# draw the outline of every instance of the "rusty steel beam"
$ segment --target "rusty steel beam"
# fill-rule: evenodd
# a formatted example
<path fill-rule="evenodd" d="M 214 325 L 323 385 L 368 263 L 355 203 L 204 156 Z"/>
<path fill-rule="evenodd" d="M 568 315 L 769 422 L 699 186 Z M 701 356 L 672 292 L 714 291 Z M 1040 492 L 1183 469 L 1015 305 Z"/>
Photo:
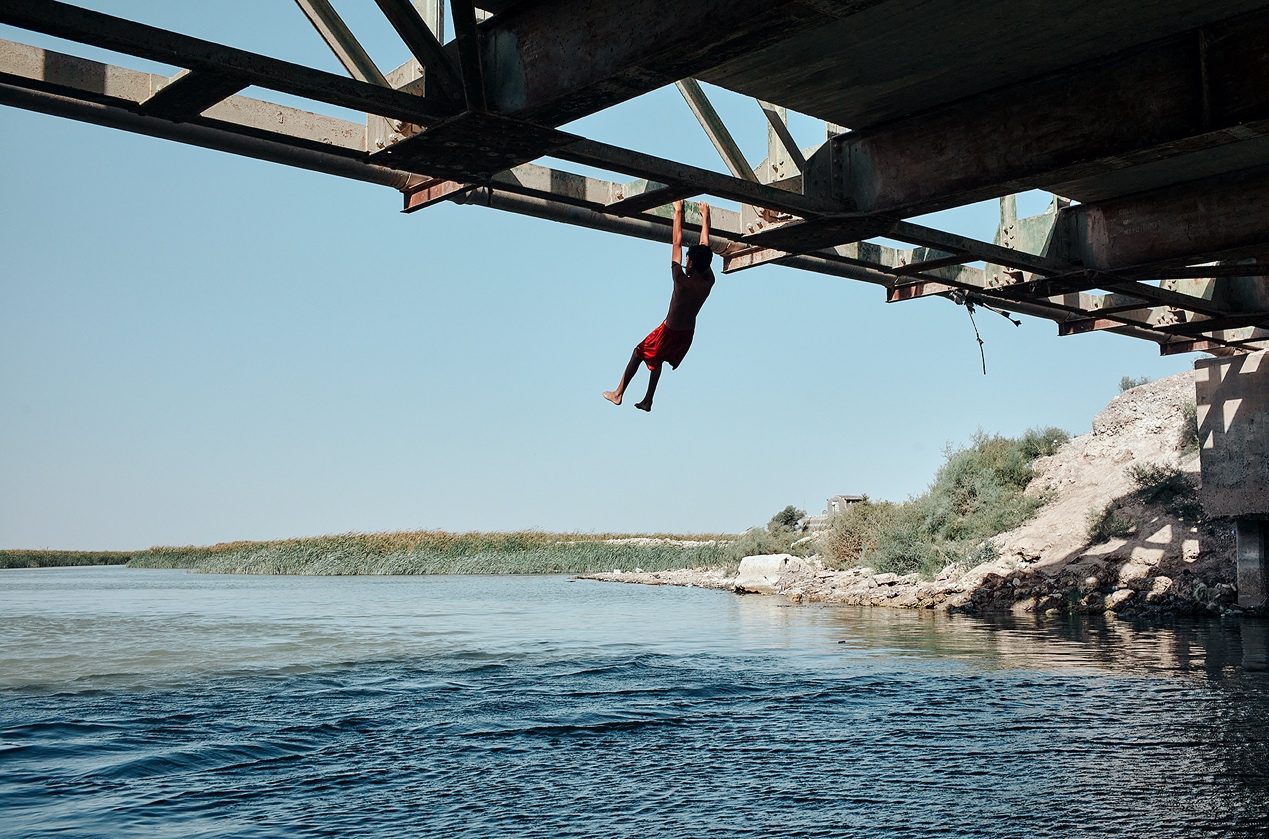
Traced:
<path fill-rule="evenodd" d="M 409 0 L 376 0 L 377 5 L 425 72 L 425 83 L 429 92 L 434 88 L 444 98 L 455 105 L 463 100 L 462 80 L 458 70 L 433 31 Z M 439 3 L 433 12 L 439 25 Z"/>
<path fill-rule="evenodd" d="M 630 0 L 617 4 L 578 0 L 543 0 L 514 6 L 480 25 L 484 40 L 490 109 L 543 125 L 558 126 L 684 78 L 831 21 L 849 18 L 885 0 L 815 0 L 809 3 L 786 0 L 675 0 Z"/>
<path fill-rule="evenodd" d="M 139 105 L 140 111 L 147 115 L 181 122 L 198 115 L 220 102 L 237 93 L 249 85 L 249 81 L 241 76 L 225 76 L 194 71 L 182 70 L 171 78 L 167 84 Z"/>
<path fill-rule="evenodd" d="M 919 280 L 912 282 L 905 282 L 894 285 L 887 289 L 886 303 L 899 302 L 931 296 L 945 295 L 961 287 L 939 281 Z"/>
<path fill-rule="evenodd" d="M 294 0 L 298 6 L 336 57 L 354 79 L 385 87 L 390 87 L 385 77 L 328 0 Z"/>
<path fill-rule="evenodd" d="M 654 180 L 669 186 L 695 188 L 696 194 L 707 194 L 744 203 L 753 204 L 793 214 L 814 215 L 835 210 L 837 205 L 828 200 L 810 198 L 763 184 L 751 182 L 697 167 L 666 160 L 650 155 L 579 137 L 575 142 L 552 150 L 552 156 L 572 162 L 620 173 L 632 177 Z"/>
<path fill-rule="evenodd" d="M 1107 317 L 1093 317 L 1089 318 L 1076 318 L 1058 323 L 1058 334 L 1062 337 L 1080 334 L 1086 334 L 1090 332 L 1112 330 L 1123 326 L 1131 321 Z"/>
<path fill-rule="evenodd" d="M 745 247 L 732 254 L 724 254 L 722 270 L 724 274 L 732 273 L 765 264 L 773 263 L 778 264 L 790 255 L 788 252 L 771 248 L 753 247 Z"/>
<path fill-rule="evenodd" d="M 412 213 L 446 200 L 453 200 L 457 195 L 475 188 L 475 185 L 444 179 L 430 179 L 415 186 L 403 190 L 404 204 L 402 212 L 407 213 Z"/>
<path fill-rule="evenodd" d="M 737 143 L 699 84 L 695 79 L 687 78 L 676 82 L 677 88 L 709 139 L 733 176 L 755 182 L 759 180 L 746 160 Z"/>
<path fill-rule="evenodd" d="M 691 197 L 696 193 L 691 189 L 660 184 L 648 183 L 646 188 L 638 192 L 628 190 L 625 196 L 606 205 L 605 212 L 618 215 L 629 214 L 636 214 L 683 199 Z"/>
<path fill-rule="evenodd" d="M 1269 276 L 1269 265 L 1259 263 L 1257 264 L 1219 264 L 1188 266 L 1176 268 L 1163 268 L 1147 269 L 1141 273 L 1140 279 L 1206 279 L 1232 277 L 1260 277 Z"/>
<path fill-rule="evenodd" d="M 941 257 L 929 259 L 898 267 L 893 271 L 897 275 L 902 276 L 922 273 L 929 270 L 954 265 L 963 264 L 969 261 L 973 261 L 973 257 L 964 252 L 958 252 Z"/>
<path fill-rule="evenodd" d="M 10 41 L 0 40 L 0 81 L 15 88 L 54 94 L 67 100 L 106 105 L 114 109 L 146 115 L 144 106 L 174 83 L 171 78 L 110 65 Z M 252 136 L 274 144 L 287 145 L 364 160 L 366 149 L 366 125 L 233 94 L 185 121 L 233 134 Z M 40 98 L 27 98 L 33 110 L 42 111 Z M 84 111 L 87 121 L 95 122 L 98 111 Z M 140 128 L 158 122 L 153 120 L 136 124 L 141 133 L 154 133 Z"/>
<path fill-rule="evenodd" d="M 405 172 L 367 164 L 362 153 L 331 145 L 323 146 L 319 142 L 283 140 L 251 126 L 240 126 L 238 131 L 228 130 L 228 123 L 202 118 L 182 123 L 140 114 L 126 108 L 0 83 L 0 104 L 184 143 L 262 160 L 401 189 L 408 187 L 417 177 Z M 275 113 L 300 119 L 303 112 L 261 102 Z M 234 97 L 219 107 L 245 97 Z"/>
<path fill-rule="evenodd" d="M 1166 342 L 1160 344 L 1160 354 L 1165 356 L 1195 352 L 1207 352 L 1215 354 L 1223 354 L 1217 351 L 1233 348 L 1238 349 L 1244 349 L 1244 344 L 1205 339 L 1195 339 L 1191 340 L 1177 340 Z"/>
<path fill-rule="evenodd" d="M 471 0 L 450 0 L 455 38 L 461 70 L 464 99 L 468 110 L 482 112 L 488 110 L 488 103 L 483 65 L 481 34 L 477 29 L 476 10 Z"/>
<path fill-rule="evenodd" d="M 1199 335 L 1210 332 L 1253 326 L 1269 329 L 1269 312 L 1257 312 L 1226 315 L 1222 317 L 1212 317 L 1157 327 L 1161 332 L 1178 335 Z"/>
<path fill-rule="evenodd" d="M 521 195 L 483 185 L 459 195 L 455 203 L 477 205 L 594 229 L 660 242 L 669 243 L 672 219 L 668 217 L 637 217 L 614 216 L 592 209 L 559 202 L 540 197 Z M 800 269 L 878 284 L 886 283 L 886 274 L 809 255 L 791 255 L 781 264 Z M 736 243 L 724 235 L 711 236 L 711 245 L 720 248 Z M 689 221 L 685 226 L 685 231 L 697 230 L 700 226 Z"/>
<path fill-rule="evenodd" d="M 1115 305 L 1094 305 L 1089 307 L 1089 311 L 1094 314 L 1107 316 L 1119 314 L 1127 312 L 1135 312 L 1148 310 L 1152 308 L 1149 303 L 1140 299 L 1137 299 L 1132 302 Z M 1094 297 L 1093 300 L 1102 300 L 1108 297 L 1122 296 L 1120 295 L 1106 295 L 1101 297 Z"/>
<path fill-rule="evenodd" d="M 973 239 L 900 220 L 892 226 L 887 235 L 900 241 L 937 249 L 951 253 L 963 253 L 975 260 L 980 260 L 993 264 L 1030 272 L 1050 275 L 1060 273 L 1070 268 L 1065 263 L 1047 256 L 1036 255 L 1022 251 L 977 241 Z"/>
<path fill-rule="evenodd" d="M 1084 312 L 1078 307 L 1051 299 L 1040 299 L 1021 301 L 1000 299 L 993 296 L 992 289 L 958 279 L 942 282 L 905 283 L 887 289 L 887 303 L 937 295 L 946 296 L 958 291 L 965 293 L 966 299 L 977 304 L 984 304 L 1019 314 L 1037 317 L 1062 323 L 1073 315 L 1080 316 Z M 1108 326 L 1111 331 L 1132 337 L 1158 342 L 1163 339 L 1147 325 L 1128 322 L 1116 322 Z"/>
<path fill-rule="evenodd" d="M 797 168 L 799 172 L 805 170 L 807 162 L 805 157 L 790 131 L 787 121 L 787 110 L 768 102 L 761 100 L 756 100 L 768 122 L 771 132 L 777 139 L 784 152 Z"/>
<path fill-rule="evenodd" d="M 215 76 L 243 77 L 253 85 L 354 110 L 423 125 L 429 125 L 452 113 L 452 109 L 433 100 L 173 32 L 51 0 L 0 0 L 0 23 Z"/>
<path fill-rule="evenodd" d="M 929 111 L 836 137 L 832 151 L 841 173 L 837 186 L 858 212 L 911 216 L 1037 187 L 1044 188 L 1174 156 L 1233 143 L 1269 131 L 1269 12 L 1259 12 L 972 97 Z M 1058 190 L 1063 194 L 1089 201 L 1085 196 Z"/>

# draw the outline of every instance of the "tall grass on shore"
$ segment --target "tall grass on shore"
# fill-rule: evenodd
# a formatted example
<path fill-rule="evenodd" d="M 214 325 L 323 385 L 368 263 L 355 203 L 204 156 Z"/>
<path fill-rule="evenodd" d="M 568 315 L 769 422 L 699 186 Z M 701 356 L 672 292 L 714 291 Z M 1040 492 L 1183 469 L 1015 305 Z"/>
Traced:
<path fill-rule="evenodd" d="M 0 569 L 41 568 L 77 566 L 121 565 L 129 562 L 136 554 L 132 552 L 96 552 L 40 550 L 0 550 Z"/>
<path fill-rule="evenodd" d="M 438 530 L 388 533 L 354 533 L 262 542 L 232 542 L 203 547 L 157 547 L 128 554 L 75 554 L 22 551 L 0 552 L 0 563 L 18 555 L 41 554 L 27 559 L 22 567 L 113 562 L 141 568 L 179 568 L 208 573 L 332 575 L 369 575 L 589 573 L 616 569 L 658 571 L 687 567 L 734 566 L 739 560 L 734 551 L 742 548 L 735 536 L 716 534 L 689 535 L 657 534 L 565 534 L 530 531 L 486 533 L 451 533 Z M 73 556 L 84 561 L 59 561 Z"/>
<path fill-rule="evenodd" d="M 976 564 L 991 558 L 993 549 L 987 539 L 1023 523 L 1043 504 L 1045 499 L 1023 493 L 1034 474 L 1032 464 L 1037 457 L 1052 455 L 1069 437 L 1058 428 L 1032 429 L 1019 439 L 978 433 L 969 447 L 947 451 L 947 459 L 926 492 L 903 503 L 865 501 L 849 506 L 833 517 L 821 544 L 822 557 L 829 565 L 841 568 L 867 566 L 883 572 L 933 574 L 953 563 Z"/>

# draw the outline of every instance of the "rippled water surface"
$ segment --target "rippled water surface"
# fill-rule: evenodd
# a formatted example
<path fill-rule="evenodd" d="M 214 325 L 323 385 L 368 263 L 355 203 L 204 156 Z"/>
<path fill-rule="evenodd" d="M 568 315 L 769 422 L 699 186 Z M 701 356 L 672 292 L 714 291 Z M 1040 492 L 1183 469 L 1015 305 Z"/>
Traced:
<path fill-rule="evenodd" d="M 1111 621 L 977 619 L 893 610 L 794 606 L 780 600 L 700 590 L 577 582 L 560 577 L 261 577 L 196 575 L 173 571 L 98 568 L 2 571 L 0 581 L 0 837 L 364 836 L 619 837 L 782 836 L 1263 836 L 1269 833 L 1269 695 L 1263 623 L 1215 621 L 1146 627 Z"/>

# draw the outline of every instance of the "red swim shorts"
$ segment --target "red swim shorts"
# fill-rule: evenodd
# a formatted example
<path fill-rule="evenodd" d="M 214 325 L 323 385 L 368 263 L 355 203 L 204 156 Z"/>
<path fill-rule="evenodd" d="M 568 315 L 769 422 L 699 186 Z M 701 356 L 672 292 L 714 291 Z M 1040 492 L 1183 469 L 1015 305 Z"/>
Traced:
<path fill-rule="evenodd" d="M 691 330 L 675 330 L 667 328 L 664 321 L 638 345 L 636 349 L 651 371 L 664 362 L 668 362 L 672 368 L 677 368 L 690 348 L 695 333 Z"/>

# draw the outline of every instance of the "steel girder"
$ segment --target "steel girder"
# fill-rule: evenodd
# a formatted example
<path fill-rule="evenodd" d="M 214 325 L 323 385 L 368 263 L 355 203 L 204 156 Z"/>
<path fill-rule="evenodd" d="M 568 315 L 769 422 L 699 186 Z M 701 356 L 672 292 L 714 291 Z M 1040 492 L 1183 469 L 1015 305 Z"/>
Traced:
<path fill-rule="evenodd" d="M 827 143 L 802 151 L 793 143 L 780 105 L 760 102 L 769 123 L 769 160 L 751 168 L 691 75 L 734 56 L 885 5 L 884 0 L 777 2 L 694 0 L 674 6 L 635 0 L 619 5 L 550 0 L 482 4 L 452 0 L 457 38 L 444 46 L 435 35 L 441 4 L 420 16 L 405 0 L 376 0 L 419 63 L 381 75 L 324 0 L 299 0 L 354 77 L 347 78 L 48 0 L 0 0 L 0 22 L 183 67 L 171 79 L 0 41 L 0 103 L 392 186 L 404 192 L 407 212 L 444 200 L 472 203 L 644 238 L 667 238 L 670 200 L 703 195 L 735 200 L 743 209 L 714 213 L 726 271 L 774 263 L 883 285 L 891 302 L 939 294 L 1056 320 L 1063 335 L 1107 329 L 1158 342 L 1163 352 L 1228 351 L 1269 345 L 1269 293 L 1254 261 L 1269 244 L 1269 174 L 1246 175 L 1249 163 L 1269 163 L 1269 142 L 1258 142 L 1269 113 L 1269 12 L 1150 42 L 1068 72 L 1017 82 L 967 100 L 853 133 L 829 126 Z M 728 175 L 589 140 L 554 126 L 673 80 L 683 92 L 733 174 Z M 1043 183 L 1091 184 L 1102 178 L 1155 187 L 1130 196 L 1079 192 L 1094 201 L 1003 224 L 993 244 L 904 221 L 905 216 Z M 366 112 L 365 126 L 237 95 L 248 85 Z M 700 49 L 699 33 L 683 25 L 739 10 L 750 16 Z M 636 179 L 626 182 L 587 178 L 530 163 L 544 154 Z M 618 22 L 664 28 L 661 39 L 604 38 Z M 881 235 L 916 246 L 905 251 L 861 241 Z M 1188 183 L 1170 183 L 1178 171 L 1202 175 Z M 1030 231 L 1028 241 L 1014 241 L 1018 225 Z"/>

